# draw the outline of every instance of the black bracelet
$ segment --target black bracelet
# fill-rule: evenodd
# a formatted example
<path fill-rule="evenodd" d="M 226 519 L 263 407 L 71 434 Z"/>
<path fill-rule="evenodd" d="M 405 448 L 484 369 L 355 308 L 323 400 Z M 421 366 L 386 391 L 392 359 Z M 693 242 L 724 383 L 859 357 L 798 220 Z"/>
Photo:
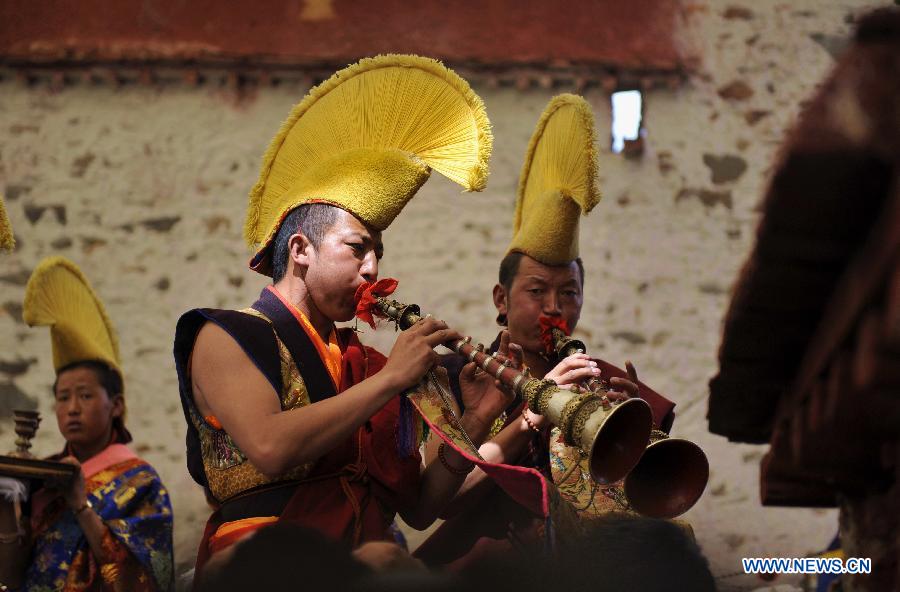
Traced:
<path fill-rule="evenodd" d="M 466 468 L 462 469 L 456 468 L 450 465 L 447 460 L 445 454 L 445 443 L 441 442 L 438 449 L 438 456 L 441 463 L 447 471 L 455 475 L 461 475 L 459 476 L 468 475 L 474 468 L 476 464 L 472 463 Z"/>

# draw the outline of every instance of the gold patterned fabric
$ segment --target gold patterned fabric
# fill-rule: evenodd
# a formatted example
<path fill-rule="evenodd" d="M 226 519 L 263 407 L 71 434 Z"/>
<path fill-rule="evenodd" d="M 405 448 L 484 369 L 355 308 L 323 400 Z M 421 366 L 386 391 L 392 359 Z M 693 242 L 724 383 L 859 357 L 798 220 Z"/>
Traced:
<path fill-rule="evenodd" d="M 565 444 L 559 429 L 555 427 L 551 430 L 549 451 L 551 475 L 561 498 L 569 503 L 580 519 L 598 518 L 604 514 L 612 512 L 631 512 L 630 507 L 625 496 L 622 481 L 607 486 L 599 484 L 591 478 L 588 460 L 580 451 Z"/>
<path fill-rule="evenodd" d="M 422 385 L 406 393 L 409 399 L 428 425 L 431 433 L 481 468 L 522 510 L 543 521 L 548 520 L 552 526 L 548 531 L 541 526 L 544 535 L 551 536 L 550 542 L 555 545 L 558 539 L 570 538 L 580 533 L 581 525 L 577 511 L 573 506 L 571 497 L 565 494 L 535 468 L 491 463 L 485 461 L 462 428 L 454 414 L 449 412 L 436 387 Z M 445 390 L 449 390 L 449 385 L 444 385 Z"/>
<path fill-rule="evenodd" d="M 218 502 L 223 502 L 239 494 L 259 486 L 288 481 L 303 479 L 311 469 L 314 463 L 308 463 L 295 468 L 275 478 L 266 477 L 251 463 L 230 436 L 222 429 L 213 426 L 202 417 L 193 404 L 189 407 L 191 420 L 199 433 L 201 446 L 201 454 L 211 494 Z M 278 395 L 283 412 L 310 404 L 310 399 L 304 382 L 285 344 L 272 331 L 279 350 L 282 380 L 282 388 Z M 261 318 L 271 324 L 271 320 L 251 307 L 239 312 Z"/>

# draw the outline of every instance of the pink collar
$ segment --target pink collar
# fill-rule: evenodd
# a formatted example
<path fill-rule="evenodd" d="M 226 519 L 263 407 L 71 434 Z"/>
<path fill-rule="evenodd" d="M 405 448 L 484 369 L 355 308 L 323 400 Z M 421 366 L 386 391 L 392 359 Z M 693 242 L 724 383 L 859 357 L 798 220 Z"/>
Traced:
<path fill-rule="evenodd" d="M 81 464 L 81 470 L 86 480 L 107 468 L 114 465 L 138 457 L 125 444 L 111 444 L 99 453 Z M 59 494 L 52 490 L 41 488 L 34 495 L 32 501 L 32 528 L 36 528 L 41 514 L 51 500 Z"/>
<path fill-rule="evenodd" d="M 138 457 L 127 445 L 116 443 L 108 446 L 98 454 L 85 461 L 81 466 L 82 473 L 86 479 L 113 465 Z"/>

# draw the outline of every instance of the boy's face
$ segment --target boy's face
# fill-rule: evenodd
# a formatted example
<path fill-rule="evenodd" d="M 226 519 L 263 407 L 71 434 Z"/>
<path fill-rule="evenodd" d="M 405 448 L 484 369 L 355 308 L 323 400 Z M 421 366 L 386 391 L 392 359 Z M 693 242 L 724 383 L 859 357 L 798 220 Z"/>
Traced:
<path fill-rule="evenodd" d="M 508 291 L 501 284 L 494 287 L 494 302 L 499 313 L 506 316 L 511 342 L 521 345 L 526 352 L 539 354 L 543 352 L 539 319 L 542 315 L 561 318 L 565 321 L 570 330 L 574 330 L 580 316 L 583 300 L 580 273 L 576 261 L 564 266 L 548 266 L 524 254 L 520 261 L 518 271 L 513 280 Z"/>
<path fill-rule="evenodd" d="M 378 263 L 383 253 L 381 233 L 368 228 L 350 213 L 340 209 L 337 219 L 326 232 L 318 248 L 311 248 L 305 275 L 304 282 L 316 308 L 332 321 L 339 322 L 350 321 L 355 315 L 355 296 L 357 288 L 364 282 L 376 282 L 378 274 Z"/>
<path fill-rule="evenodd" d="M 122 415 L 121 397 L 111 397 L 100 383 L 96 371 L 86 367 L 76 367 L 59 374 L 56 385 L 54 407 L 60 432 L 68 443 L 75 446 L 88 448 L 105 444 L 110 438 L 113 418 Z"/>

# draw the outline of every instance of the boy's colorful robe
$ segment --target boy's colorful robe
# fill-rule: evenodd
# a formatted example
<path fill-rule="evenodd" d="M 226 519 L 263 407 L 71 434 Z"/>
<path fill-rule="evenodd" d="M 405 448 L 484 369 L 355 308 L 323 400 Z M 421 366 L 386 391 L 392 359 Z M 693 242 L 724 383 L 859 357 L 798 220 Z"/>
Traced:
<path fill-rule="evenodd" d="M 61 496 L 51 497 L 45 490 L 37 491 L 32 502 L 32 522 L 34 545 L 24 589 L 36 592 L 64 590 L 68 592 L 86 590 L 118 591 L 171 590 L 173 583 L 173 516 L 168 494 L 155 470 L 123 444 L 112 444 L 99 454 L 82 464 L 88 498 L 95 512 L 100 516 L 107 528 L 103 538 L 103 547 L 113 562 L 99 565 L 72 511 L 67 509 Z"/>

